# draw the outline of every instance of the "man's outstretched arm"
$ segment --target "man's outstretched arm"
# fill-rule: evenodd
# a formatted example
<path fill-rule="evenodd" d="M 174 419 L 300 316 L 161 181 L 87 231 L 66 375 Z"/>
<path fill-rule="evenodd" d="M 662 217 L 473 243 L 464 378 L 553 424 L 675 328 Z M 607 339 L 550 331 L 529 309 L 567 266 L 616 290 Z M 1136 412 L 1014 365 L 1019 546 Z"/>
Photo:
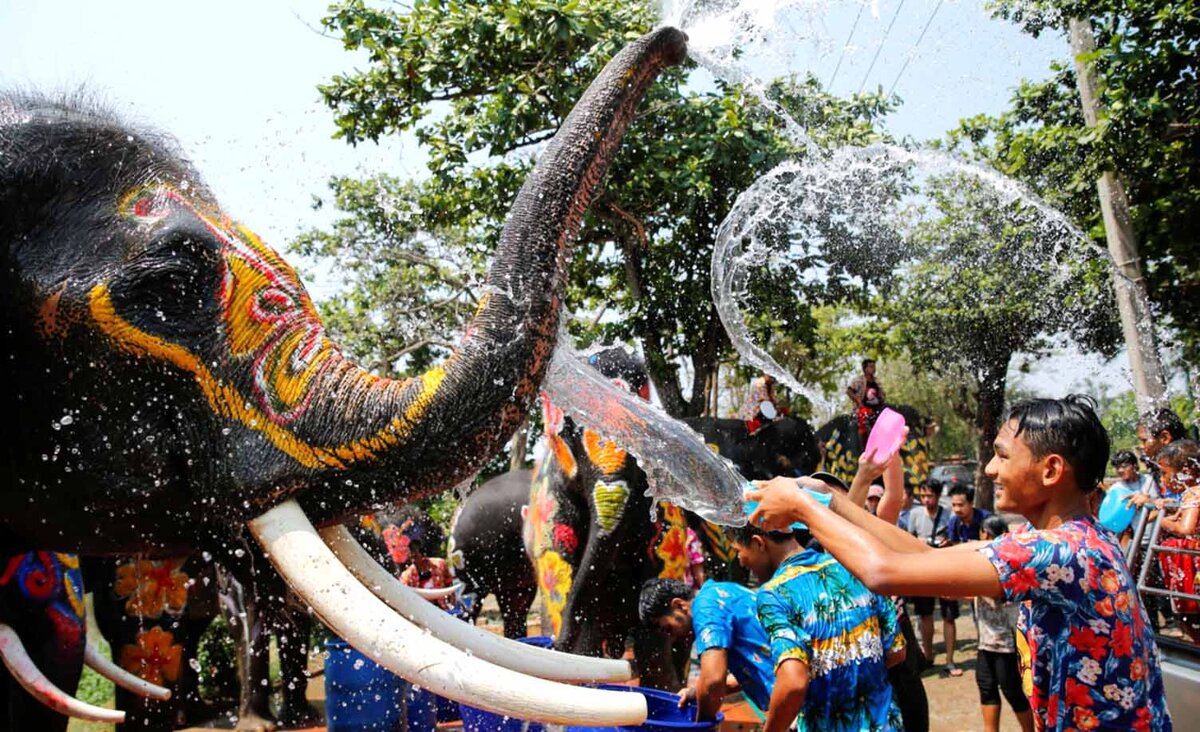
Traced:
<path fill-rule="evenodd" d="M 759 490 L 747 491 L 746 499 L 760 502 L 750 521 L 767 529 L 780 529 L 798 521 L 804 522 L 821 545 L 871 590 L 879 594 L 942 597 L 1002 597 L 999 576 L 989 560 L 977 551 L 979 545 L 961 545 L 956 549 L 932 551 L 915 538 L 855 507 L 840 505 L 845 499 L 835 494 L 828 510 L 805 491 L 797 490 L 795 480 L 778 478 L 771 481 L 755 483 Z M 923 553 L 919 560 L 914 561 L 913 553 Z"/>

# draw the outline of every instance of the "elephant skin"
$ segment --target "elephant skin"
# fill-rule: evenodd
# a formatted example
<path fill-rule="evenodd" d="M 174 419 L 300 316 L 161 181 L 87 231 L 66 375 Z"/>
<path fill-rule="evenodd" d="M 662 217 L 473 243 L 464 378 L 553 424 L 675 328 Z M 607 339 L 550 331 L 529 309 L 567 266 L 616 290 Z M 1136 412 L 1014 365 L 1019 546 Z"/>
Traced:
<path fill-rule="evenodd" d="M 475 595 L 472 620 L 477 619 L 483 598 L 489 594 L 496 595 L 507 638 L 519 638 L 526 635 L 526 618 L 538 589 L 522 539 L 523 516 L 529 500 L 532 470 L 517 470 L 503 474 L 485 482 L 465 497 L 453 517 L 447 554 L 457 579 L 464 583 L 464 594 Z"/>
<path fill-rule="evenodd" d="M 686 36 L 664 27 L 628 44 L 596 78 L 549 143 L 514 201 L 475 315 L 451 358 L 414 379 L 383 379 L 349 360 L 328 337 L 310 297 L 290 266 L 246 227 L 232 220 L 170 140 L 123 124 L 108 113 L 78 101 L 0 93 L 0 348 L 1 474 L 0 551 L 8 555 L 51 550 L 94 556 L 178 557 L 235 544 L 248 524 L 262 538 L 298 505 L 311 523 L 328 527 L 381 506 L 445 490 L 478 471 L 507 441 L 532 404 L 554 349 L 573 239 L 639 102 L 660 71 L 685 59 Z"/>
<path fill-rule="evenodd" d="M 814 472 L 821 459 L 815 432 L 806 420 L 790 416 L 784 416 L 769 422 L 751 434 L 746 422 L 739 419 L 725 419 L 706 417 L 684 419 L 685 423 L 701 435 L 710 446 L 714 446 L 719 454 L 734 463 L 740 473 L 748 480 L 765 480 L 781 475 L 789 476 Z"/>
<path fill-rule="evenodd" d="M 851 414 L 842 414 L 834 417 L 817 430 L 817 441 L 822 451 L 824 469 L 849 484 L 857 471 L 858 462 L 863 446 L 859 437 L 856 416 Z M 929 454 L 930 443 L 927 428 L 929 420 L 918 413 L 916 409 L 908 405 L 887 405 L 903 416 L 909 428 L 908 438 L 901 448 L 901 458 L 905 466 L 906 486 L 910 492 L 928 477 L 930 469 Z"/>

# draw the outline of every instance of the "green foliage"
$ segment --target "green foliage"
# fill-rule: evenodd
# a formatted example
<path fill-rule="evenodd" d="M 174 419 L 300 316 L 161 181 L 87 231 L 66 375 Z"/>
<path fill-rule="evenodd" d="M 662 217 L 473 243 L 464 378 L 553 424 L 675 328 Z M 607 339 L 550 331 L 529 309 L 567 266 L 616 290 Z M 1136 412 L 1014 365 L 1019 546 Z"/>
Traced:
<path fill-rule="evenodd" d="M 1200 355 L 1200 155 L 1200 85 L 1197 81 L 1197 55 L 1200 51 L 1200 4 L 1193 0 L 1101 0 L 1094 2 L 1001 0 L 993 5 L 997 15 L 1011 19 L 1032 35 L 1064 31 L 1068 17 L 1089 18 L 1096 34 L 1097 51 L 1086 59 L 1099 75 L 1099 120 L 1095 129 L 1084 126 L 1073 67 L 1056 66 L 1049 80 L 1021 83 L 1013 97 L 1011 109 L 1001 115 L 964 120 L 954 136 L 958 143 L 970 143 L 1002 172 L 1024 180 L 1098 240 L 1104 236 L 1095 182 L 1101 171 L 1116 171 L 1125 183 L 1151 298 L 1179 334 L 1190 362 Z"/>
<path fill-rule="evenodd" d="M 202 634 L 197 651 L 199 692 L 202 699 L 211 704 L 218 704 L 236 702 L 239 691 L 236 661 L 237 646 L 228 623 L 223 617 L 217 616 Z"/>
<path fill-rule="evenodd" d="M 329 232 L 312 232 L 299 242 L 300 251 L 328 255 L 348 264 L 349 292 L 328 308 L 331 325 L 353 352 L 366 354 L 382 369 L 396 353 L 412 353 L 408 366 L 419 367 L 427 358 L 407 349 L 435 330 L 445 333 L 462 323 L 458 304 L 472 299 L 469 285 L 451 305 L 445 298 L 458 291 L 446 280 L 458 265 L 457 281 L 477 282 L 481 253 L 491 250 L 537 144 L 551 137 L 590 81 L 619 48 L 651 27 L 655 14 L 645 2 L 415 2 L 409 10 L 378 9 L 356 0 L 333 5 L 324 25 L 351 49 L 367 49 L 371 61 L 363 71 L 335 77 L 321 89 L 343 136 L 352 143 L 412 129 L 430 156 L 430 178 L 420 183 L 334 181 L 335 205 L 348 215 Z M 737 87 L 719 86 L 709 93 L 689 90 L 689 68 L 668 71 L 649 93 L 583 223 L 567 296 L 570 309 L 588 318 L 573 323 L 574 336 L 584 341 L 640 341 L 663 405 L 675 415 L 697 414 L 703 409 L 704 384 L 730 349 L 709 295 L 709 266 L 715 233 L 738 192 L 780 160 L 797 153 L 756 100 Z M 829 95 L 812 79 L 779 79 L 769 94 L 804 124 L 819 126 L 816 138 L 826 144 L 875 141 L 874 124 L 890 107 L 881 96 L 863 95 L 846 101 Z M 815 326 L 804 303 L 775 287 L 763 302 L 764 323 L 795 344 L 811 345 Z M 382 248 L 404 251 L 436 242 L 439 265 L 404 275 L 391 270 L 412 265 L 401 257 L 383 258 Z M 684 399 L 678 363 L 690 359 L 693 399 Z M 369 199 L 396 195 L 404 204 L 389 210 Z M 447 252 L 471 246 L 468 261 L 448 262 Z M 423 280 L 430 280 L 436 292 L 417 308 Z M 399 316 L 415 311 L 423 318 L 420 326 L 405 325 Z M 376 309 L 391 299 L 401 303 L 389 314 Z"/>

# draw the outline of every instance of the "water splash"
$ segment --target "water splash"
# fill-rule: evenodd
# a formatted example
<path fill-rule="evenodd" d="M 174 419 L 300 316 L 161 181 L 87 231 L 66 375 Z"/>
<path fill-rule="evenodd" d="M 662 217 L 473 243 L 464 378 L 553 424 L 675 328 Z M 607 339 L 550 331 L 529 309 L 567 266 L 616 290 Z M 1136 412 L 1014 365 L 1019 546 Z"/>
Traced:
<path fill-rule="evenodd" d="M 798 289 L 827 275 L 836 262 L 853 272 L 873 264 L 901 273 L 920 264 L 906 246 L 917 227 L 930 223 L 936 212 L 927 195 L 933 183 L 955 178 L 980 187 L 998 209 L 1016 213 L 1020 224 L 1034 231 L 1033 244 L 1020 258 L 1029 272 L 1049 267 L 1054 285 L 1065 285 L 1093 261 L 1105 262 L 1119 288 L 1133 284 L 1116 269 L 1107 250 L 1097 245 L 1063 215 L 1022 184 L 985 165 L 944 151 L 878 143 L 863 147 L 848 146 L 826 151 L 814 143 L 812 138 L 767 92 L 767 86 L 753 74 L 754 67 L 799 70 L 780 60 L 780 48 L 829 45 L 820 17 L 830 6 L 817 0 L 693 1 L 672 4 L 666 11 L 666 21 L 676 23 L 689 35 L 689 55 L 717 78 L 740 85 L 757 99 L 799 150 L 797 159 L 785 161 L 741 193 L 719 230 L 712 263 L 712 294 L 723 324 L 743 361 L 771 375 L 812 402 L 818 412 L 834 413 L 837 407 L 818 390 L 800 382 L 752 338 L 743 307 L 754 299 L 750 287 L 756 272 L 770 271 L 777 282 L 782 269 Z M 798 10 L 803 22 L 792 22 Z"/>
<path fill-rule="evenodd" d="M 552 402 L 571 416 L 578 423 L 594 430 L 635 456 L 648 481 L 647 493 L 656 500 L 665 500 L 693 512 L 710 521 L 725 525 L 742 525 L 746 521 L 742 509 L 742 492 L 745 480 L 729 462 L 709 449 L 698 434 L 685 424 L 671 417 L 654 405 L 618 388 L 578 356 L 569 344 L 571 339 L 564 333 L 561 337 L 542 386 Z"/>

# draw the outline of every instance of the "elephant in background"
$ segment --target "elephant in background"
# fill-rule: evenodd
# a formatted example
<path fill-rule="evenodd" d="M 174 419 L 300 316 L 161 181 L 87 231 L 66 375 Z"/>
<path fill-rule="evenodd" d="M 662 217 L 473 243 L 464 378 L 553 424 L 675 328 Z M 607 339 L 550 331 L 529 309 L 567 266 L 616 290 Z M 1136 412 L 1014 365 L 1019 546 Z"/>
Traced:
<path fill-rule="evenodd" d="M 148 699 L 116 687 L 117 708 L 127 712 L 123 728 L 167 732 L 182 724 L 203 722 L 222 712 L 206 704 L 199 696 L 199 665 L 194 665 L 202 635 L 218 614 L 225 618 L 236 647 L 238 694 L 236 729 L 257 732 L 276 728 L 311 726 L 317 717 L 305 698 L 310 618 L 256 547 L 247 543 L 241 558 L 235 552 L 218 563 L 202 555 L 165 559 L 124 558 L 88 560 L 86 576 L 93 593 L 93 604 L 97 625 L 112 647 L 114 662 L 131 673 L 154 684 L 172 689 L 170 700 Z M 275 636 L 279 647 L 282 703 L 278 716 L 270 711 L 269 637 Z"/>
<path fill-rule="evenodd" d="M 849 484 L 857 471 L 862 448 L 855 415 L 843 414 L 834 417 L 817 430 L 817 440 L 823 455 L 824 469 Z M 922 482 L 927 479 L 930 471 L 929 449 L 932 431 L 930 420 L 919 414 L 915 408 L 907 405 L 887 405 L 903 416 L 909 428 L 908 438 L 901 448 L 901 458 L 904 464 L 906 489 L 911 493 Z"/>
<path fill-rule="evenodd" d="M 464 585 L 464 594 L 474 596 L 471 618 L 473 622 L 479 617 L 483 598 L 489 594 L 496 596 L 503 622 L 505 637 L 522 638 L 527 634 L 526 618 L 537 591 L 537 585 L 522 538 L 522 526 L 528 503 L 533 474 L 531 470 L 515 470 L 485 481 L 466 496 L 452 518 L 447 556 L 455 575 Z"/>
<path fill-rule="evenodd" d="M 645 705 L 503 669 L 504 655 L 481 661 L 467 640 L 443 647 L 395 610 L 408 598 L 362 582 L 330 546 L 341 522 L 384 505 L 441 491 L 474 474 L 504 445 L 532 405 L 554 349 L 573 239 L 643 96 L 663 69 L 686 58 L 686 36 L 662 27 L 630 43 L 603 69 L 559 128 L 513 202 L 478 309 L 452 358 L 406 381 L 381 378 L 349 360 L 327 335 L 311 300 L 293 269 L 251 231 L 225 214 L 211 191 L 168 140 L 124 125 L 107 113 L 79 102 L 5 93 L 0 100 L 0 350 L 10 357 L 0 360 L 0 471 L 5 509 L 0 516 L 0 547 L 6 555 L 46 551 L 165 560 L 254 538 L 291 587 L 336 630 L 393 672 L 457 700 L 485 696 L 497 711 L 554 720 L 641 722 Z M 458 684 L 443 674 L 453 664 L 464 671 Z M 26 632 L 23 644 L 41 642 Z"/>

